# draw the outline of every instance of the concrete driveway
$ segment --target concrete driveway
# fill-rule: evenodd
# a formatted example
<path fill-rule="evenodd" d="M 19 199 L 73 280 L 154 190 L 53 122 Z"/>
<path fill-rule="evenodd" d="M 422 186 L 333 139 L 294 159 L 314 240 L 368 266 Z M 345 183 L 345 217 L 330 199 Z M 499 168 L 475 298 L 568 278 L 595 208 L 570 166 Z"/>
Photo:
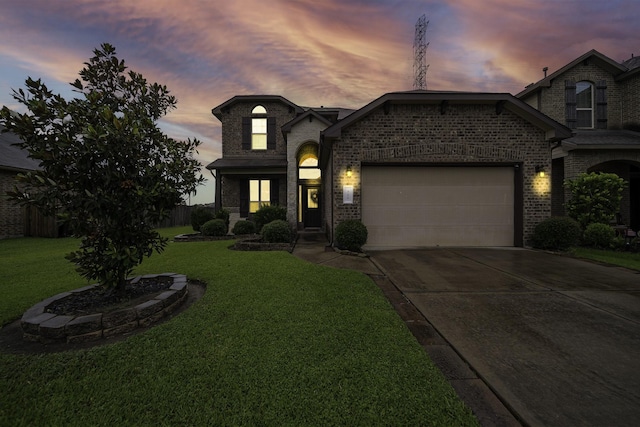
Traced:
<path fill-rule="evenodd" d="M 424 316 L 435 329 L 516 416 L 526 426 L 635 426 L 640 424 L 640 274 L 628 270 L 525 249 L 428 249 L 372 252 L 372 260 Z"/>

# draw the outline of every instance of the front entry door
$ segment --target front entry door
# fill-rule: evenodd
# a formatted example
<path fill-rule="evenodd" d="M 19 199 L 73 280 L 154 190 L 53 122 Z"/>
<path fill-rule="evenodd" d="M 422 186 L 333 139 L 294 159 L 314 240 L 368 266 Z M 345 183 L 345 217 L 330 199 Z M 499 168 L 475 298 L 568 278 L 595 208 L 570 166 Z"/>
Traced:
<path fill-rule="evenodd" d="M 319 186 L 308 186 L 304 185 L 302 188 L 302 216 L 304 227 L 321 227 L 320 188 Z"/>

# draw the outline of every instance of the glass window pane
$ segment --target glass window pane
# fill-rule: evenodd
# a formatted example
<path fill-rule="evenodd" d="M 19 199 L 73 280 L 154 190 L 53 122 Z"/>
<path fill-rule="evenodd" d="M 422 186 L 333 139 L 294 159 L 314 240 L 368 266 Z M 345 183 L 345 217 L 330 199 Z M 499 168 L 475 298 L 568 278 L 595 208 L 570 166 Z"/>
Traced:
<path fill-rule="evenodd" d="M 250 213 L 255 213 L 259 208 L 260 203 L 256 201 L 257 202 L 250 202 Z"/>
<path fill-rule="evenodd" d="M 316 168 L 300 168 L 299 171 L 299 178 L 302 179 L 318 179 L 321 177 L 321 173 L 320 169 Z"/>
<path fill-rule="evenodd" d="M 266 135 L 262 134 L 256 134 L 252 135 L 252 149 L 256 150 L 259 149 L 266 149 L 267 147 L 267 139 Z"/>
<path fill-rule="evenodd" d="M 255 107 L 254 107 L 252 111 L 252 114 L 266 114 L 267 112 L 264 106 L 259 105 Z"/>
<path fill-rule="evenodd" d="M 255 201 L 259 201 L 260 193 L 259 189 L 260 183 L 260 181 L 256 180 L 250 180 L 250 200 L 251 202 Z"/>
<path fill-rule="evenodd" d="M 592 120 L 592 110 L 588 109 L 590 110 L 577 110 L 577 119 L 576 126 L 579 128 L 591 128 L 593 127 Z"/>
<path fill-rule="evenodd" d="M 268 180 L 261 180 L 260 183 L 260 201 L 265 202 L 269 202 L 270 200 L 270 181 Z"/>
<path fill-rule="evenodd" d="M 317 167 L 318 165 L 318 159 L 316 158 L 307 158 L 300 163 L 300 166 L 309 167 Z"/>
<path fill-rule="evenodd" d="M 577 108 L 592 108 L 592 85 L 587 82 L 578 82 L 576 85 L 576 96 Z"/>
<path fill-rule="evenodd" d="M 267 119 L 265 118 L 256 118 L 252 119 L 252 133 L 255 134 L 266 134 L 267 132 Z"/>
<path fill-rule="evenodd" d="M 318 189 L 308 189 L 307 194 L 308 197 L 307 202 L 307 207 L 310 209 L 317 209 L 318 207 L 318 199 L 319 195 L 318 193 Z"/>

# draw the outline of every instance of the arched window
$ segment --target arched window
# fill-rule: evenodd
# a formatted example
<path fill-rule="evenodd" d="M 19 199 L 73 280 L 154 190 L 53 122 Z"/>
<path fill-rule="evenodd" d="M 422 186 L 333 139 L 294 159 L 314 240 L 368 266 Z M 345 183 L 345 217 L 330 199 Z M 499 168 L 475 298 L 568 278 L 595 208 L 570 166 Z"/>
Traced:
<path fill-rule="evenodd" d="M 587 81 L 581 81 L 576 83 L 576 128 L 594 128 L 594 88 L 593 84 Z"/>
<path fill-rule="evenodd" d="M 306 155 L 300 159 L 299 164 L 299 179 L 319 179 L 321 176 L 321 172 L 318 166 L 318 158 L 314 155 Z"/>
<path fill-rule="evenodd" d="M 258 105 L 252 109 L 251 130 L 251 149 L 256 150 L 267 150 L 267 118 L 266 116 L 267 112 L 264 106 Z"/>

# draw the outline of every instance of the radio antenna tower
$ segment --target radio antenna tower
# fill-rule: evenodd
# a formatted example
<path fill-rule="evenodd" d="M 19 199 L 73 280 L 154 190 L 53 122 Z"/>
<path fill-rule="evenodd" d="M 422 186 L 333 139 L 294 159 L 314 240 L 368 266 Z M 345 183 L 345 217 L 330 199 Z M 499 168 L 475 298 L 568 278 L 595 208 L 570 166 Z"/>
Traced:
<path fill-rule="evenodd" d="M 423 14 L 416 23 L 415 28 L 414 51 L 414 63 L 413 67 L 414 75 L 414 90 L 427 90 L 426 75 L 428 67 L 426 63 L 426 50 L 429 44 L 425 42 L 426 40 L 426 31 L 429 21 L 426 20 L 426 16 Z"/>

